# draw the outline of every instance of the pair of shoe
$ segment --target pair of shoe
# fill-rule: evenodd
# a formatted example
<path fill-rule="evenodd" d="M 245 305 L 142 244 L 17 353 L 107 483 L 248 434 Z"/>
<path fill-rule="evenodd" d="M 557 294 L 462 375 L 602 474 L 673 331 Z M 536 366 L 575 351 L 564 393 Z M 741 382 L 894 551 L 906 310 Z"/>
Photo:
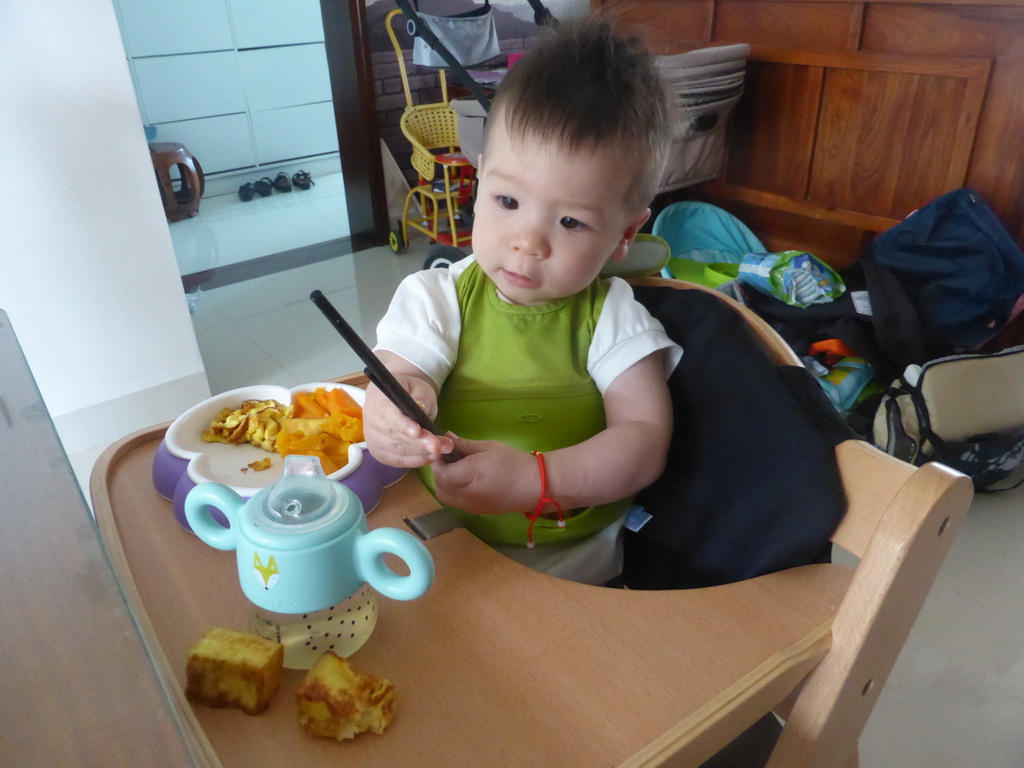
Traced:
<path fill-rule="evenodd" d="M 299 170 L 289 179 L 286 173 L 282 172 L 278 173 L 273 183 L 273 187 L 279 191 L 284 192 L 290 192 L 293 184 L 303 190 L 308 190 L 310 186 L 316 184 L 312 180 L 311 174 L 303 170 Z"/>
<path fill-rule="evenodd" d="M 257 192 L 264 197 L 271 195 L 273 190 L 276 189 L 281 192 L 291 192 L 293 182 L 299 189 L 308 190 L 315 183 L 308 172 L 300 170 L 289 179 L 288 175 L 284 172 L 278 173 L 275 179 L 271 180 L 269 177 L 265 177 L 254 183 L 247 182 L 239 187 L 238 194 L 242 201 L 250 201 Z"/>
<path fill-rule="evenodd" d="M 304 170 L 300 170 L 292 176 L 292 182 L 301 189 L 308 190 L 311 185 L 315 185 L 310 174 Z"/>
<path fill-rule="evenodd" d="M 240 186 L 238 190 L 238 195 L 241 200 L 245 202 L 251 201 L 257 192 L 264 197 L 269 196 L 272 192 L 274 184 L 272 180 L 268 177 L 264 177 L 256 182 L 248 182 Z"/>

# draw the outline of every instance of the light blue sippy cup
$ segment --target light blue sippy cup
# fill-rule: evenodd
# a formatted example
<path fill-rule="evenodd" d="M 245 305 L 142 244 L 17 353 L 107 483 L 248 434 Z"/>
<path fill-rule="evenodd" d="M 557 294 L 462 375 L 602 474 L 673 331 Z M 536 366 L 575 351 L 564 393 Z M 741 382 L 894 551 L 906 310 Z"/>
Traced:
<path fill-rule="evenodd" d="M 246 501 L 232 489 L 219 483 L 201 483 L 188 493 L 184 506 L 188 523 L 199 538 L 216 549 L 236 551 L 240 583 L 245 596 L 259 608 L 253 629 L 285 644 L 285 666 L 306 669 L 328 647 L 345 657 L 364 643 L 376 622 L 376 601 L 370 587 L 395 600 L 412 600 L 424 594 L 434 579 L 434 562 L 424 544 L 409 532 L 387 527 L 369 531 L 360 500 L 350 489 L 325 477 L 317 457 L 292 455 L 285 457 L 282 479 Z M 405 562 L 409 575 L 396 574 L 382 560 L 385 553 L 393 554 Z M 214 520 L 210 507 L 219 509 L 231 525 L 227 529 Z"/>

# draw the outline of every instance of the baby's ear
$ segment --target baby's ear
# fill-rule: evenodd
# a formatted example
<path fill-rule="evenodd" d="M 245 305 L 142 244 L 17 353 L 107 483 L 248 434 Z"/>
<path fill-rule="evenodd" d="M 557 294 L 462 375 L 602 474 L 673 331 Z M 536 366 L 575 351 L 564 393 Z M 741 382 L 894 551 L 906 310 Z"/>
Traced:
<path fill-rule="evenodd" d="M 619 262 L 625 259 L 632 244 L 638 232 L 650 217 L 651 213 L 651 208 L 645 208 L 642 212 L 637 215 L 627 226 L 620 241 L 610 257 L 611 261 Z"/>

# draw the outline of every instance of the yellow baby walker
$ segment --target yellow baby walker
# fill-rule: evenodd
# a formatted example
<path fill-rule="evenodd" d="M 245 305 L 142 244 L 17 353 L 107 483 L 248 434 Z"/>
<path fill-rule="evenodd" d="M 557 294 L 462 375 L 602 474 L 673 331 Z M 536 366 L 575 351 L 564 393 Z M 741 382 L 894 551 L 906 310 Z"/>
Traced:
<path fill-rule="evenodd" d="M 466 212 L 472 198 L 475 182 L 475 168 L 460 150 L 456 114 L 449 104 L 445 71 L 438 69 L 442 98 L 442 102 L 413 106 L 404 58 L 392 23 L 393 18 L 403 14 L 403 10 L 393 10 L 386 15 L 385 24 L 397 57 L 406 99 L 406 109 L 400 120 L 401 130 L 412 146 L 411 162 L 419 177 L 418 184 L 412 187 L 406 197 L 400 226 L 391 231 L 389 240 L 392 250 L 398 254 L 408 246 L 408 231 L 410 227 L 426 234 L 433 241 L 458 248 L 471 243 L 471 228 Z M 421 216 L 410 216 L 410 209 L 415 200 Z"/>
<path fill-rule="evenodd" d="M 403 114 L 400 123 L 401 129 L 413 146 L 411 163 L 419 176 L 419 183 L 411 188 L 405 199 L 400 230 L 391 232 L 391 247 L 396 253 L 408 246 L 408 228 L 411 227 L 426 234 L 434 241 L 455 247 L 470 244 L 471 232 L 463 212 L 471 199 L 475 182 L 475 170 L 466 157 L 459 149 L 456 131 L 456 114 L 446 102 L 412 107 Z M 423 216 L 410 218 L 409 211 L 414 197 Z"/>

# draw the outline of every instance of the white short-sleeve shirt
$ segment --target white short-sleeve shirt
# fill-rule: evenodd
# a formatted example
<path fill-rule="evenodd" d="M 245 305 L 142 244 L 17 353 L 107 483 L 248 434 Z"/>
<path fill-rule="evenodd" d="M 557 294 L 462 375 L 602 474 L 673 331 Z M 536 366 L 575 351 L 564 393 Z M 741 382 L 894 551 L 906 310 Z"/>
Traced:
<path fill-rule="evenodd" d="M 459 276 L 475 259 L 471 256 L 455 263 L 448 269 L 425 270 L 407 277 L 399 286 L 387 312 L 377 328 L 377 350 L 387 350 L 407 360 L 428 375 L 439 389 L 456 363 L 461 331 L 461 317 L 455 284 Z M 634 297 L 630 287 L 622 278 L 609 278 L 609 288 L 588 353 L 587 369 L 602 396 L 619 375 L 650 354 L 663 349 L 666 379 L 682 356 L 682 349 L 668 338 L 661 324 Z"/>

